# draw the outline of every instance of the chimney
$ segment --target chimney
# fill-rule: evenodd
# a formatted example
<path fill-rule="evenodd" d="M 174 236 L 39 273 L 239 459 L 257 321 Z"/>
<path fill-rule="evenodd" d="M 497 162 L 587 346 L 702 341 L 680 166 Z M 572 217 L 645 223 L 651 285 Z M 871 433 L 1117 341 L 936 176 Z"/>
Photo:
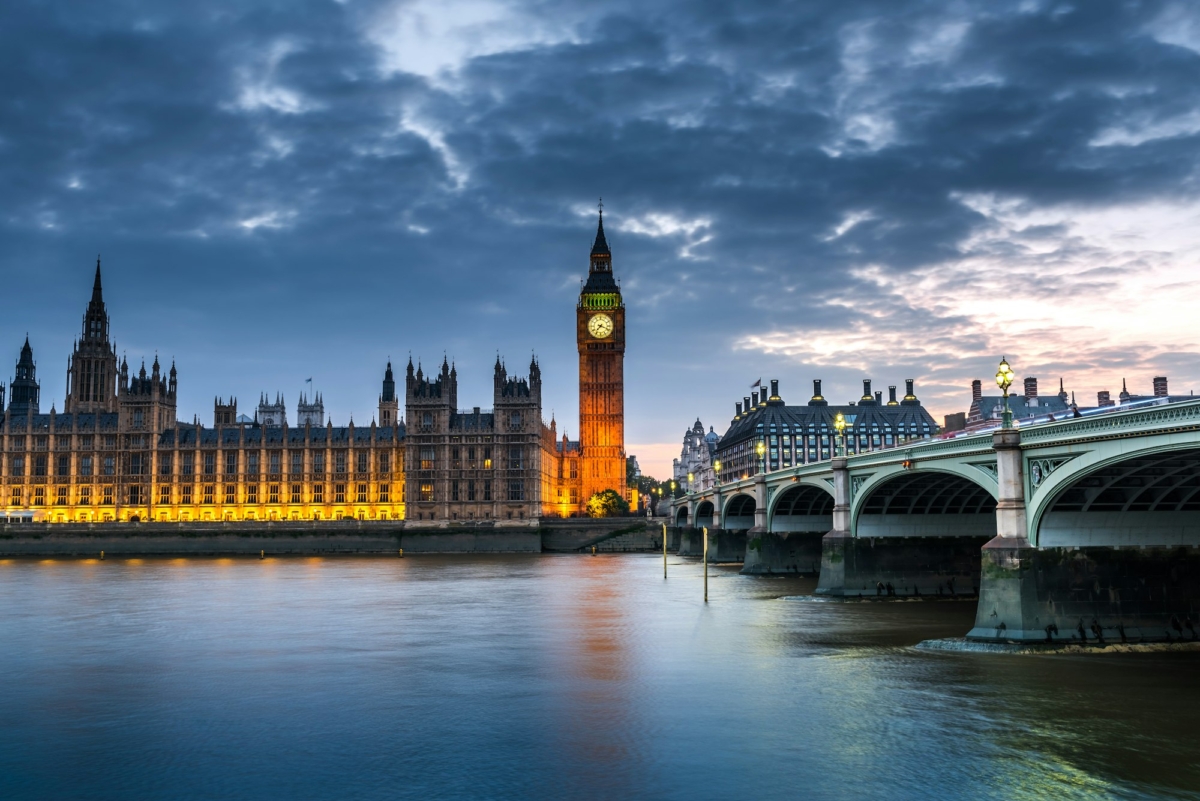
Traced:
<path fill-rule="evenodd" d="M 914 394 L 914 389 L 915 379 L 906 379 L 906 394 L 903 399 L 901 405 L 918 406 L 921 404 Z"/>
<path fill-rule="evenodd" d="M 888 405 L 893 406 L 898 405 L 896 394 L 897 388 L 895 385 L 889 385 L 889 400 Z"/>
<path fill-rule="evenodd" d="M 745 415 L 749 415 L 752 408 L 750 402 L 751 400 L 749 396 L 745 396 L 743 399 L 743 409 Z"/>
<path fill-rule="evenodd" d="M 1156 397 L 1164 397 L 1168 396 L 1168 384 L 1167 377 L 1153 377 L 1153 395 Z"/>
<path fill-rule="evenodd" d="M 822 406 L 827 404 L 821 393 L 822 381 L 818 379 L 814 379 L 813 384 L 813 395 L 809 402 L 808 406 Z"/>
<path fill-rule="evenodd" d="M 1028 377 L 1024 379 L 1024 394 L 1026 398 L 1035 398 L 1038 396 L 1037 387 L 1037 377 Z"/>
<path fill-rule="evenodd" d="M 740 418 L 742 413 L 742 404 L 740 401 L 735 403 L 735 419 Z"/>
<path fill-rule="evenodd" d="M 779 390 L 778 392 L 779 381 L 776 379 L 772 379 L 770 382 L 770 399 L 774 400 L 779 397 Z"/>
<path fill-rule="evenodd" d="M 864 389 L 862 399 L 860 400 L 865 400 L 869 401 L 872 397 L 871 384 L 871 379 L 863 379 L 863 385 Z"/>
<path fill-rule="evenodd" d="M 882 391 L 875 391 L 874 395 L 875 397 L 875 401 L 877 405 L 882 405 Z"/>
<path fill-rule="evenodd" d="M 1114 405 L 1109 391 L 1106 390 L 1097 392 L 1097 403 L 1099 407 L 1109 407 Z"/>
<path fill-rule="evenodd" d="M 756 408 L 759 404 L 759 390 L 753 390 L 752 395 L 753 404 Z"/>
<path fill-rule="evenodd" d="M 980 401 L 982 397 L 982 385 L 980 379 L 972 380 L 971 388 L 972 402 Z"/>

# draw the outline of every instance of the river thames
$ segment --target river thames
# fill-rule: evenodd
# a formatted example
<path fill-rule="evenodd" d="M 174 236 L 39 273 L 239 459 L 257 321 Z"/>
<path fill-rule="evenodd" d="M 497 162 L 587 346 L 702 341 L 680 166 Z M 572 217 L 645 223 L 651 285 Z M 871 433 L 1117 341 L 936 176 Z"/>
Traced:
<path fill-rule="evenodd" d="M 712 568 L 709 605 L 702 604 L 701 565 L 672 557 L 668 581 L 654 555 L 471 557 L 4 561 L 0 565 L 0 799 L 456 799 L 460 798 L 611 799 L 1200 798 L 1200 652 L 1030 655 L 932 651 L 912 647 L 924 640 L 962 636 L 975 616 L 971 602 L 831 603 L 812 598 L 813 579 L 742 577 L 731 567 Z"/>

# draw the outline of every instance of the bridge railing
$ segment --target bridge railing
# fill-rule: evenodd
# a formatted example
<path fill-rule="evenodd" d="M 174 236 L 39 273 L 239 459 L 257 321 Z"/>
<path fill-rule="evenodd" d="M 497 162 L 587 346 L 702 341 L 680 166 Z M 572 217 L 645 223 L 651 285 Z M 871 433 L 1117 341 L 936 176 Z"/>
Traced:
<path fill-rule="evenodd" d="M 1200 427 L 1200 397 L 1196 400 L 1140 404 L 1136 407 L 1106 407 L 1103 413 L 1097 413 L 1061 421 L 1047 422 L 1022 429 L 1022 443 L 1061 438 L 1087 438 L 1117 431 L 1132 432 L 1162 428 L 1186 427 L 1191 428 Z"/>

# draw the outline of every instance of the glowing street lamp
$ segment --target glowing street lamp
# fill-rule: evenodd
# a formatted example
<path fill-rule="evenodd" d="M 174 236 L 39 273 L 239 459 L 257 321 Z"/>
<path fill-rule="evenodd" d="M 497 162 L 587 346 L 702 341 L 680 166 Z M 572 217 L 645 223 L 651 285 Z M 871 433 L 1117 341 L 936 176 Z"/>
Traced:
<path fill-rule="evenodd" d="M 1002 428 L 1012 428 L 1012 414 L 1009 404 L 1009 389 L 1012 385 L 1015 378 L 1015 375 L 1006 359 L 1002 357 L 995 379 L 997 384 L 1002 390 L 1004 403 L 1002 421 Z"/>
<path fill-rule="evenodd" d="M 761 472 L 765 473 L 765 444 L 763 440 L 759 439 L 755 447 L 755 451 L 760 461 L 760 468 Z"/>
<path fill-rule="evenodd" d="M 845 444 L 844 433 L 847 423 L 843 413 L 839 411 L 835 417 L 833 425 L 837 433 L 838 441 L 835 453 L 839 456 L 843 457 L 846 455 L 845 450 Z"/>
<path fill-rule="evenodd" d="M 688 493 L 695 493 L 694 479 L 694 475 L 691 471 L 688 474 Z"/>
<path fill-rule="evenodd" d="M 720 473 L 722 465 L 720 460 L 718 459 L 713 462 L 713 466 L 715 478 L 715 484 L 719 486 L 720 480 Z"/>

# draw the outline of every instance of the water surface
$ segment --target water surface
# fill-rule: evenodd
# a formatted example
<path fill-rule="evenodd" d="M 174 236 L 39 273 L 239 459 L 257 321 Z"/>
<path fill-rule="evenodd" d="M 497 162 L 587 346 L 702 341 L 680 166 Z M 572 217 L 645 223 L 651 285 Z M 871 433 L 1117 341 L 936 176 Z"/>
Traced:
<path fill-rule="evenodd" d="M 924 639 L 961 636 L 974 620 L 974 604 L 961 602 L 831 603 L 812 598 L 813 580 L 743 577 L 733 568 L 715 568 L 707 607 L 702 602 L 699 564 L 674 558 L 664 583 L 660 558 L 648 555 L 471 557 L 0 561 L 0 799 L 84 799 L 831 798 L 1200 798 L 1200 654 L 1024 655 L 925 652 L 911 647 Z"/>

